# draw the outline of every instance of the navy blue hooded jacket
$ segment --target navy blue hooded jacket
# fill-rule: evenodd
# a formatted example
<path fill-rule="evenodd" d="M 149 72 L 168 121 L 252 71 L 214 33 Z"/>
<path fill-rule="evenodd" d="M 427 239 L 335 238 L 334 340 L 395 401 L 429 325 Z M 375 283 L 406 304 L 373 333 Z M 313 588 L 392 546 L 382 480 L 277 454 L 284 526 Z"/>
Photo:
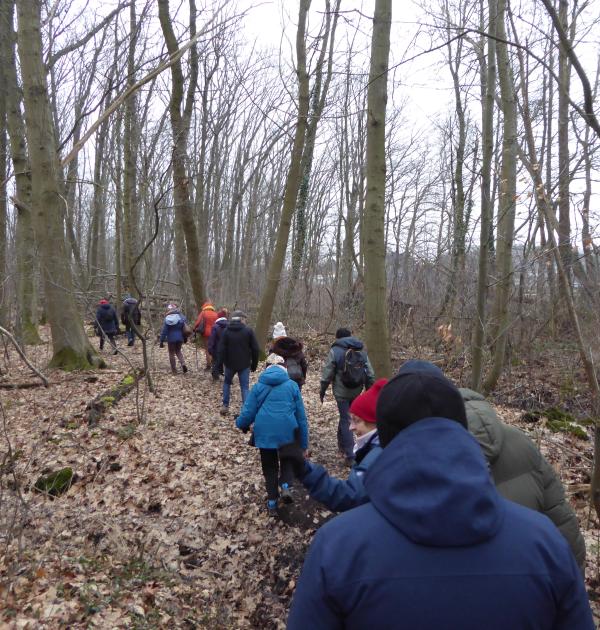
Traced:
<path fill-rule="evenodd" d="M 107 303 L 100 303 L 97 308 L 94 325 L 98 333 L 100 333 L 99 328 L 108 335 L 113 335 L 118 333 L 119 329 L 119 324 L 116 311 L 114 307 L 110 303 L 106 302 Z"/>
<path fill-rule="evenodd" d="M 479 444 L 461 425 L 445 418 L 429 418 L 417 422 L 400 432 L 385 448 L 366 474 L 365 483 L 371 502 L 337 516 L 318 531 L 309 550 L 295 594 L 288 621 L 289 629 L 321 628 L 433 630 L 509 630 L 593 630 L 594 626 L 582 577 L 567 542 L 547 517 L 501 498 L 493 485 Z"/>
<path fill-rule="evenodd" d="M 216 357 L 219 343 L 223 332 L 227 327 L 229 323 L 228 319 L 225 317 L 220 317 L 214 323 L 209 336 L 207 343 L 207 348 L 209 353 L 212 357 Z"/>
<path fill-rule="evenodd" d="M 160 337 L 160 343 L 164 342 L 165 340 L 169 343 L 185 342 L 185 339 L 183 333 L 183 328 L 186 323 L 186 318 L 177 310 L 173 309 L 173 310 L 168 311 L 164 321 Z"/>

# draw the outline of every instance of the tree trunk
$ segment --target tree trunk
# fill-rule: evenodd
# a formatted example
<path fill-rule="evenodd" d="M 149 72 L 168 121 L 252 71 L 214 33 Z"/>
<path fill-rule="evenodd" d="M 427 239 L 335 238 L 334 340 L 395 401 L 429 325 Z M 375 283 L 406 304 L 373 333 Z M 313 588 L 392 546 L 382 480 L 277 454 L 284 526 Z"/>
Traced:
<path fill-rule="evenodd" d="M 289 316 L 292 303 L 292 299 L 298 279 L 300 276 L 306 241 L 307 221 L 306 217 L 315 145 L 318 125 L 325 106 L 328 91 L 332 76 L 333 58 L 335 35 L 340 4 L 341 0 L 336 0 L 336 5 L 332 13 L 329 0 L 327 0 L 325 12 L 325 29 L 322 39 L 322 47 L 315 70 L 315 78 L 312 90 L 312 103 L 310 115 L 308 120 L 305 144 L 302 160 L 302 172 L 295 217 L 296 225 L 296 235 L 292 252 L 290 276 L 284 302 L 284 318 Z M 323 82 L 323 70 L 328 49 L 327 73 Z"/>
<path fill-rule="evenodd" d="M 30 154 L 32 186 L 32 205 L 35 229 L 40 254 L 45 293 L 46 309 L 52 333 L 53 355 L 50 365 L 68 370 L 91 367 L 94 361 L 94 353 L 84 329 L 81 315 L 78 311 L 73 291 L 73 281 L 66 251 L 59 178 L 61 171 L 55 144 L 55 136 L 46 83 L 46 77 L 42 54 L 42 44 L 39 0 L 18 0 L 18 46 L 23 85 L 27 137 Z"/>
<path fill-rule="evenodd" d="M 572 279 L 572 266 L 570 218 L 570 181 L 569 120 L 570 63 L 564 48 L 561 44 L 559 48 L 558 65 L 558 165 L 559 170 L 558 179 L 558 210 L 559 214 L 558 225 L 558 245 L 568 279 L 568 290 L 571 291 Z M 559 0 L 559 17 L 564 31 L 568 32 L 568 0 Z M 560 287 L 561 304 L 564 304 L 565 298 L 563 284 L 561 282 Z"/>
<path fill-rule="evenodd" d="M 197 84 L 198 68 L 197 52 L 195 44 L 190 50 L 190 76 L 184 111 L 181 110 L 184 94 L 184 78 L 180 59 L 171 65 L 172 88 L 169 109 L 171 121 L 173 140 L 172 167 L 174 186 L 173 192 L 175 207 L 185 238 L 187 253 L 187 269 L 196 306 L 200 308 L 205 299 L 206 295 L 196 224 L 194 219 L 189 187 L 190 181 L 186 170 L 187 154 L 187 145 L 192 108 Z M 169 0 L 158 0 L 160 24 L 169 54 L 173 56 L 178 52 L 179 46 L 173 30 L 169 13 Z M 195 36 L 195 19 L 196 9 L 194 0 L 190 0 L 190 38 Z"/>
<path fill-rule="evenodd" d="M 494 100 L 496 81 L 496 58 L 494 37 L 496 30 L 496 0 L 488 0 L 489 21 L 488 30 L 490 35 L 487 39 L 487 61 L 486 68 L 482 67 L 482 94 L 483 98 L 482 117 L 482 144 L 480 241 L 477 286 L 477 307 L 473 339 L 471 387 L 478 392 L 481 384 L 483 357 L 483 351 L 485 343 L 487 292 L 488 288 L 488 265 L 490 253 L 491 226 L 493 217 L 493 203 L 491 183 L 492 175 L 492 164 L 494 144 Z"/>
<path fill-rule="evenodd" d="M 366 331 L 365 337 L 371 361 L 377 377 L 388 377 L 391 373 L 388 326 L 386 268 L 385 213 L 386 160 L 385 155 L 385 123 L 387 96 L 388 67 L 392 8 L 390 0 L 376 0 L 374 13 L 367 104 L 367 146 L 366 159 L 367 185 L 364 218 L 362 226 L 364 249 L 364 263 Z"/>
<path fill-rule="evenodd" d="M 305 35 L 307 16 L 312 0 L 300 0 L 298 25 L 296 39 L 297 70 L 299 94 L 298 99 L 298 115 L 290 166 L 286 182 L 284 199 L 276 241 L 268 272 L 266 285 L 262 295 L 256 325 L 256 335 L 261 349 L 265 345 L 270 321 L 285 259 L 291 224 L 302 174 L 301 165 L 306 133 L 309 104 L 309 79 L 306 68 L 306 50 Z"/>
<path fill-rule="evenodd" d="M 31 178 L 26 146 L 25 130 L 21 110 L 21 91 L 18 84 L 15 53 L 16 35 L 13 28 L 14 16 L 14 0 L 0 2 L 0 61 L 4 68 L 5 93 L 7 100 L 7 124 L 15 181 L 16 200 L 15 205 L 17 212 L 15 242 L 17 274 L 17 299 L 16 338 L 24 344 L 40 344 L 41 340 L 38 333 L 33 307 L 35 294 L 34 281 L 35 276 L 34 267 L 35 251 L 31 212 Z"/>
<path fill-rule="evenodd" d="M 7 120 L 7 102 L 6 93 L 3 89 L 0 95 L 0 277 L 4 280 L 7 276 L 6 270 L 7 252 L 7 185 L 6 181 L 8 160 L 7 131 L 6 118 Z M 6 327 L 8 316 L 7 309 L 6 282 L 3 280 L 0 284 L 0 326 Z M 3 67 L 0 67 L 0 80 L 2 80 L 2 85 L 5 85 L 3 74 Z M 2 63 L 2 58 L 0 55 L 0 63 Z"/>
<path fill-rule="evenodd" d="M 503 126 L 503 141 L 500 191 L 498 213 L 496 273 L 497 277 L 497 285 L 493 313 L 493 328 L 494 354 L 492 368 L 484 385 L 484 392 L 489 392 L 495 387 L 504 366 L 506 348 L 509 329 L 509 302 L 513 279 L 512 256 L 516 204 L 517 144 L 517 122 L 514 84 L 506 40 L 505 16 L 506 12 L 506 0 L 498 0 L 497 33 L 499 40 L 496 44 L 498 57 L 498 73 L 501 95 L 501 105 L 504 117 Z"/>
<path fill-rule="evenodd" d="M 124 163 L 123 182 L 123 232 L 122 236 L 123 272 L 127 284 L 126 288 L 129 292 L 136 293 L 136 272 L 133 268 L 133 264 L 137 256 L 138 249 L 139 213 L 137 189 L 137 137 L 138 133 L 137 116 L 137 94 L 132 94 L 127 100 L 125 106 L 123 142 Z M 130 3 L 130 33 L 129 37 L 127 69 L 128 74 L 127 81 L 129 87 L 135 84 L 135 50 L 137 39 L 137 21 L 135 7 L 135 0 Z M 117 302 L 121 303 L 121 286 L 116 286 Z"/>

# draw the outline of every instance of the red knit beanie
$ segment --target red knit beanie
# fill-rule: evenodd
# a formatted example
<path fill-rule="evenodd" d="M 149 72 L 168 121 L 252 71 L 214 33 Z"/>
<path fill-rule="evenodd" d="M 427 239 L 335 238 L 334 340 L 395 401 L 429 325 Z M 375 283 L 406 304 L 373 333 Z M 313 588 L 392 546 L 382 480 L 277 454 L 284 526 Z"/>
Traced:
<path fill-rule="evenodd" d="M 387 379 L 379 379 L 369 389 L 358 396 L 351 404 L 349 410 L 352 414 L 358 417 L 362 420 L 369 423 L 377 423 L 376 414 L 375 412 L 378 398 L 382 388 L 388 383 Z"/>

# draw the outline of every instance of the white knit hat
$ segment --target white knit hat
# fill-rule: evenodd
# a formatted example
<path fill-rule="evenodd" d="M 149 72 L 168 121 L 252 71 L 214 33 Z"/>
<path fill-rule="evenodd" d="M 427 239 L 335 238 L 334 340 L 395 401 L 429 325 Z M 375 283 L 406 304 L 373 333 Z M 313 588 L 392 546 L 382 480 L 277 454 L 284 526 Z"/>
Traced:
<path fill-rule="evenodd" d="M 272 353 L 267 356 L 266 360 L 266 364 L 269 365 L 281 365 L 285 363 L 285 362 L 284 358 L 277 354 L 273 353 Z"/>
<path fill-rule="evenodd" d="M 286 336 L 286 331 L 284 326 L 282 322 L 277 322 L 274 327 L 273 332 L 273 339 L 280 337 Z"/>

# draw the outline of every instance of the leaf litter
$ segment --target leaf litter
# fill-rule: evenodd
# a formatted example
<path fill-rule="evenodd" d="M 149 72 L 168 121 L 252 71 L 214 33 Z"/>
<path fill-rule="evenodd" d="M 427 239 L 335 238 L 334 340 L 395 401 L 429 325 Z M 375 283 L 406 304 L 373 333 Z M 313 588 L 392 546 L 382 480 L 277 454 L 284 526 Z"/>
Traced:
<path fill-rule="evenodd" d="M 95 428 L 85 422 L 86 405 L 103 391 L 117 385 L 131 369 L 123 356 L 109 357 L 110 369 L 89 373 L 50 372 L 51 387 L 0 392 L 4 412 L 0 464 L 0 620 L 10 628 L 284 628 L 289 605 L 313 532 L 332 515 L 296 485 L 294 504 L 280 507 L 280 519 L 269 519 L 264 508 L 266 499 L 258 452 L 234 426 L 233 416 L 219 416 L 221 388 L 202 368 L 171 376 L 166 353 L 151 349 L 156 396 L 147 392 L 140 382 L 140 397 L 144 407 L 143 422 L 138 424 L 135 397 L 131 392 L 108 410 Z M 583 486 L 588 485 L 592 445 L 572 435 L 551 433 L 544 425 L 523 423 L 521 410 L 504 406 L 496 408 L 503 420 L 529 432 L 562 477 L 580 519 L 588 550 L 587 585 L 595 614 L 600 593 L 598 566 L 600 531 Z M 337 409 L 330 392 L 322 406 L 318 400 L 320 355 L 315 353 L 303 393 L 310 425 L 312 458 L 338 477 L 348 475 L 336 447 Z M 65 494 L 55 498 L 32 490 L 38 477 L 69 467 L 77 478 Z M 10 352 L 5 357 L 3 380 L 24 381 L 27 371 Z M 29 348 L 30 359 L 41 368 L 48 359 L 47 347 Z M 241 403 L 237 381 L 232 389 L 232 409 L 237 412 Z M 131 360 L 141 366 L 141 348 L 126 349 Z M 195 366 L 193 345 L 184 348 L 189 366 Z"/>

